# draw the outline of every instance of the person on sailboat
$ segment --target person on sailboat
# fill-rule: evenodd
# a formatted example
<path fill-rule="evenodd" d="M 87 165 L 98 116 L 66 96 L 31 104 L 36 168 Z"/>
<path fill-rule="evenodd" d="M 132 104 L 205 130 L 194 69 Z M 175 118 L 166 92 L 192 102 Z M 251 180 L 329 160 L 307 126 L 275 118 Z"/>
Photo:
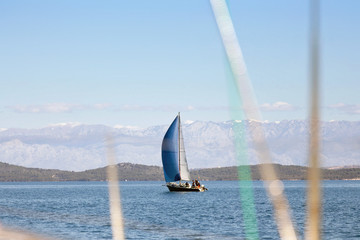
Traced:
<path fill-rule="evenodd" d="M 196 178 L 195 181 L 195 185 L 198 189 L 200 186 L 200 184 L 198 180 Z"/>

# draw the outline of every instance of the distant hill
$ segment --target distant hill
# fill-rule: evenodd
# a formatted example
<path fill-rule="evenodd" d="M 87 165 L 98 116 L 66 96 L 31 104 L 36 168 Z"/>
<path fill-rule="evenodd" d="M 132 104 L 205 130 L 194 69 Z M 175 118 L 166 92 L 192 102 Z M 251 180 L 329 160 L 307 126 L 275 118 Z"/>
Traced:
<path fill-rule="evenodd" d="M 23 167 L 0 162 L 0 182 L 25 181 L 23 182 L 38 181 L 106 181 L 106 167 L 78 172 L 57 170 L 48 169 L 30 168 Z M 164 180 L 162 167 L 128 163 L 119 163 L 118 166 L 119 181 L 162 181 Z M 223 167 L 221 168 L 211 168 L 192 170 L 191 173 L 193 177 L 202 180 L 238 180 L 238 167 Z M 297 166 L 288 166 L 276 164 L 274 165 L 280 179 L 285 180 L 305 180 L 307 173 L 307 167 Z M 335 169 L 323 169 L 322 171 L 323 179 L 333 180 L 348 179 L 360 179 L 360 168 L 339 168 Z M 259 169 L 259 165 L 255 165 L 250 167 L 253 180 L 261 180 Z"/>
<path fill-rule="evenodd" d="M 192 171 L 193 176 L 198 177 L 203 180 L 238 180 L 238 172 L 241 172 L 241 165 L 239 168 L 235 167 L 211 168 Z M 307 167 L 300 166 L 286 165 L 274 164 L 275 169 L 280 180 L 307 180 Z M 360 168 L 346 168 L 326 169 L 322 169 L 322 178 L 325 180 L 341 180 L 360 179 Z M 251 174 L 253 180 L 261 180 L 260 169 L 259 171 L 260 165 L 254 165 L 250 166 Z"/>
<path fill-rule="evenodd" d="M 0 162 L 0 181 L 6 182 L 11 181 L 106 181 L 106 167 L 89 170 L 78 172 L 47 169 L 33 168 L 28 168 L 9 164 Z M 163 180 L 163 171 L 161 167 L 155 166 L 149 166 L 137 164 L 125 163 L 119 163 L 118 166 L 119 180 L 123 181 L 127 180 L 132 181 L 154 181 Z"/>

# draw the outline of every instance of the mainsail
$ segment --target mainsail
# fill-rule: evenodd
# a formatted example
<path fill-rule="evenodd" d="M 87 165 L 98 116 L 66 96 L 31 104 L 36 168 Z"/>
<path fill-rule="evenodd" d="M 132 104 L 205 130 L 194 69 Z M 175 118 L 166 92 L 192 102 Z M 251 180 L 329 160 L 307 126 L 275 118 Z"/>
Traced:
<path fill-rule="evenodd" d="M 162 158 L 164 174 L 166 182 L 173 182 L 182 180 L 189 181 L 191 180 L 190 175 L 187 164 L 183 139 L 180 121 L 180 114 L 174 120 L 167 131 L 164 137 L 162 144 Z"/>
<path fill-rule="evenodd" d="M 184 143 L 182 131 L 180 117 L 180 115 L 178 115 L 179 123 L 179 140 L 180 138 L 179 146 L 179 160 L 180 172 L 180 176 L 181 180 L 189 181 L 191 180 L 190 173 L 188 169 L 188 166 L 186 158 Z"/>

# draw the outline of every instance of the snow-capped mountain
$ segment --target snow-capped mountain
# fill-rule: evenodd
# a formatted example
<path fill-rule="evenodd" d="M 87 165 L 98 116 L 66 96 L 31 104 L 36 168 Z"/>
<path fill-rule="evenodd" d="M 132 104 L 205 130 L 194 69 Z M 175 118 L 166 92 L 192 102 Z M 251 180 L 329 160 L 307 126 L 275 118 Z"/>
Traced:
<path fill-rule="evenodd" d="M 107 165 L 106 158 L 106 136 L 110 135 L 114 137 L 118 162 L 126 162 L 150 165 L 161 165 L 161 142 L 168 126 L 155 126 L 144 129 L 118 126 L 114 127 L 99 125 L 64 124 L 46 127 L 41 129 L 0 129 L 0 162 L 4 162 L 28 167 L 49 168 L 78 171 L 100 167 Z M 190 168 L 200 168 L 237 165 L 237 161 L 235 157 L 233 122 L 202 122 L 197 121 L 182 125 L 187 157 Z M 253 146 L 253 129 L 263 126 L 272 156 L 273 162 L 288 165 L 307 165 L 309 131 L 307 122 L 295 120 L 291 121 L 284 120 L 280 122 L 267 122 L 245 121 L 237 134 L 244 136 L 247 144 L 248 163 L 253 164 L 259 163 L 256 152 Z M 338 121 L 322 122 L 322 149 L 321 154 L 323 167 L 337 166 L 360 165 L 360 122 Z"/>

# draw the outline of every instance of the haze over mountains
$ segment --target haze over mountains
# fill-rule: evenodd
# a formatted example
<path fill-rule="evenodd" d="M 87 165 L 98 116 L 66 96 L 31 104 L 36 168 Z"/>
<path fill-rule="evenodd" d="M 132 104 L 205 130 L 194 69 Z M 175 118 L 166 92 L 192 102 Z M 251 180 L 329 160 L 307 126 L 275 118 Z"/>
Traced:
<path fill-rule="evenodd" d="M 126 162 L 161 166 L 161 142 L 168 126 L 157 126 L 141 129 L 122 127 L 115 128 L 99 125 L 60 124 L 39 129 L 2 129 L 0 133 L 0 161 L 21 166 L 30 167 L 79 171 L 101 167 L 107 165 L 106 159 L 105 136 L 110 133 L 115 137 L 117 157 L 118 162 Z M 234 152 L 232 121 L 222 122 L 203 122 L 198 121 L 183 125 L 183 132 L 187 157 L 190 168 L 203 168 L 232 166 L 237 164 Z M 265 133 L 270 147 L 274 162 L 285 165 L 299 165 L 304 167 L 307 163 L 308 141 L 308 131 L 307 121 L 295 120 L 289 121 L 285 120 L 280 122 L 264 122 Z M 360 122 L 338 121 L 322 122 L 322 149 L 321 154 L 323 167 L 360 165 Z M 257 154 L 252 146 L 252 141 L 248 132 L 244 130 L 248 145 L 249 164 L 258 164 Z M 260 126 L 261 123 L 253 121 L 245 121 L 245 129 L 249 129 Z"/>

